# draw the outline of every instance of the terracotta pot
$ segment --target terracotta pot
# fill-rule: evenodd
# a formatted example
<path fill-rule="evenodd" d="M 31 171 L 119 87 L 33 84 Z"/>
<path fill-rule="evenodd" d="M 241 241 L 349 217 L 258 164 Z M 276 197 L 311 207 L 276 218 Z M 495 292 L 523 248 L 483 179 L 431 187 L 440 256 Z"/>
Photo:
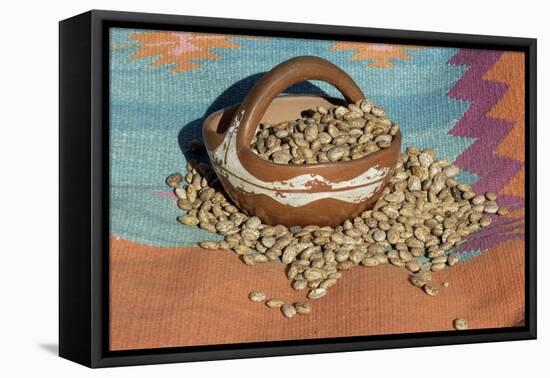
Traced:
<path fill-rule="evenodd" d="M 238 207 L 249 215 L 256 215 L 268 224 L 298 225 L 303 226 L 311 224 L 336 226 L 347 219 L 355 217 L 375 203 L 391 176 L 400 152 L 401 134 L 396 135 L 390 147 L 376 152 L 358 160 L 329 163 L 290 165 L 277 164 L 261 159 L 251 150 L 250 145 L 259 122 L 279 122 L 300 118 L 303 111 L 321 105 L 327 107 L 342 104 L 341 100 L 307 95 L 303 96 L 295 95 L 276 97 L 287 87 L 306 80 L 322 80 L 335 86 L 344 96 L 347 102 L 355 102 L 365 97 L 362 91 L 346 73 L 328 61 L 315 57 L 304 56 L 291 59 L 276 66 L 263 77 L 248 94 L 241 104 L 223 109 L 210 115 L 204 122 L 203 133 L 207 149 L 214 169 L 225 190 Z"/>

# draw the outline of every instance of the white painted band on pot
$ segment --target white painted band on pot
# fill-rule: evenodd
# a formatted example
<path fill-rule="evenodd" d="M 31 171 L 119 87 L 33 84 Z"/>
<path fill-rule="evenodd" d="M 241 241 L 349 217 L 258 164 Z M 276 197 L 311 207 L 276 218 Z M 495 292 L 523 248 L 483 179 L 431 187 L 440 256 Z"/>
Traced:
<path fill-rule="evenodd" d="M 303 174 L 284 181 L 264 181 L 258 178 L 245 168 L 238 157 L 236 145 L 238 127 L 245 111 L 234 118 L 222 142 L 210 155 L 216 173 L 226 178 L 232 186 L 239 188 L 248 193 L 263 194 L 284 205 L 299 207 L 324 198 L 331 198 L 351 203 L 359 203 L 367 200 L 383 185 L 384 179 L 390 172 L 390 167 L 372 167 L 355 178 L 339 182 L 333 182 L 318 174 Z M 310 192 L 310 190 L 319 184 L 328 187 L 329 191 Z"/>

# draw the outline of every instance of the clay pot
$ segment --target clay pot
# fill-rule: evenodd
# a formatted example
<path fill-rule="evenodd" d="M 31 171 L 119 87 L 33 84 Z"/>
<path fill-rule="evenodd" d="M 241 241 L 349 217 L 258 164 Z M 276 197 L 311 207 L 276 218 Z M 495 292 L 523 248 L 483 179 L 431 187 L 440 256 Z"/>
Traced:
<path fill-rule="evenodd" d="M 256 215 L 266 224 L 298 225 L 303 226 L 311 224 L 335 226 L 350 218 L 356 217 L 375 203 L 392 174 L 400 152 L 401 134 L 396 135 L 390 147 L 376 152 L 358 160 L 328 163 L 292 165 L 277 164 L 261 159 L 251 150 L 250 145 L 259 122 L 279 122 L 300 118 L 303 111 L 321 105 L 327 107 L 342 104 L 341 100 L 310 95 L 292 95 L 277 97 L 287 87 L 306 80 L 321 80 L 334 85 L 344 96 L 347 102 L 355 102 L 365 97 L 362 91 L 346 73 L 332 63 L 316 57 L 305 56 L 294 58 L 280 64 L 267 73 L 263 77 L 248 94 L 241 104 L 223 109 L 212 114 L 204 121 L 203 135 L 212 165 L 225 190 L 237 206 L 249 215 Z"/>

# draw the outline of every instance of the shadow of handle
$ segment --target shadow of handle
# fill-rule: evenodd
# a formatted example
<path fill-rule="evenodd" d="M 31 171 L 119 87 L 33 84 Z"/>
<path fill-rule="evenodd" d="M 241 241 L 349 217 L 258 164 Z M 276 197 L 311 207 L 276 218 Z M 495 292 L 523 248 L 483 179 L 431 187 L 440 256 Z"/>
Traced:
<path fill-rule="evenodd" d="M 202 133 L 201 131 L 204 120 L 211 114 L 221 109 L 237 104 L 242 101 L 250 91 L 261 79 L 265 74 L 265 72 L 260 72 L 246 77 L 234 83 L 228 87 L 213 100 L 209 105 L 203 116 L 185 124 L 180 130 L 178 134 L 178 144 L 187 161 L 197 159 L 208 161 L 206 155 L 202 156 L 198 156 L 192 152 L 187 147 L 187 143 L 190 139 L 197 138 L 202 139 Z M 330 95 L 317 86 L 307 81 L 290 86 L 283 91 L 283 93 L 318 95 L 322 97 L 327 97 Z"/>

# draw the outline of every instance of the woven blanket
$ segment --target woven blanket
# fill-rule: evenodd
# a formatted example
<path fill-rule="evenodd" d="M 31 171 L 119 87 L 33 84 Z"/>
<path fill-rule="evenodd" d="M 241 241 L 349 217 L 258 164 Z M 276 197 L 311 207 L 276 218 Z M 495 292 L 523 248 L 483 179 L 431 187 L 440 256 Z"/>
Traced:
<path fill-rule="evenodd" d="M 524 54 L 516 52 L 275 38 L 124 29 L 110 30 L 110 194 L 111 272 L 111 348 L 124 349 L 391 333 L 447 329 L 458 314 L 470 314 L 473 327 L 487 328 L 518 325 L 523 321 L 524 189 Z M 229 252 L 205 252 L 194 246 L 197 242 L 221 237 L 175 221 L 181 211 L 175 206 L 175 198 L 164 182 L 167 175 L 176 171 L 184 173 L 187 159 L 197 159 L 187 148 L 187 140 L 201 137 L 201 123 L 212 112 L 241 101 L 262 74 L 281 62 L 298 55 L 315 55 L 335 63 L 352 77 L 370 99 L 385 109 L 389 117 L 402 127 L 403 147 L 436 148 L 438 157 L 452 161 L 463 170 L 458 180 L 471 184 L 475 192 L 496 191 L 499 195 L 499 203 L 511 210 L 507 216 L 496 219 L 490 227 L 469 237 L 458 249 L 464 266 L 437 274 L 455 276 L 454 289 L 442 294 L 447 305 L 434 301 L 433 314 L 420 323 L 401 315 L 429 300 L 417 298 L 406 284 L 405 272 L 394 267 L 385 267 L 375 274 L 358 269 L 345 275 L 336 289 L 342 293 L 327 296 L 326 306 L 349 308 L 357 315 L 315 315 L 315 327 L 288 327 L 288 323 L 270 321 L 273 332 L 260 332 L 255 322 L 264 322 L 248 309 L 239 307 L 246 290 L 256 288 L 251 283 L 269 280 L 262 288 L 278 288 L 288 294 L 288 282 L 275 263 L 261 268 L 244 266 Z M 312 81 L 289 88 L 291 93 L 310 93 L 340 97 L 336 89 L 325 83 Z M 233 298 L 226 288 L 208 287 L 208 275 L 221 272 L 232 283 L 240 298 Z M 380 291 L 390 287 L 398 293 L 390 305 Z M 397 288 L 397 277 L 401 278 L 401 292 Z M 483 290 L 472 291 L 488 281 Z M 361 289 L 360 283 L 368 284 L 369 290 Z M 350 308 L 349 302 L 363 301 Z M 154 309 L 143 304 L 156 303 Z M 188 274 L 198 270 L 199 277 Z M 323 330 L 330 325 L 332 334 Z"/>

